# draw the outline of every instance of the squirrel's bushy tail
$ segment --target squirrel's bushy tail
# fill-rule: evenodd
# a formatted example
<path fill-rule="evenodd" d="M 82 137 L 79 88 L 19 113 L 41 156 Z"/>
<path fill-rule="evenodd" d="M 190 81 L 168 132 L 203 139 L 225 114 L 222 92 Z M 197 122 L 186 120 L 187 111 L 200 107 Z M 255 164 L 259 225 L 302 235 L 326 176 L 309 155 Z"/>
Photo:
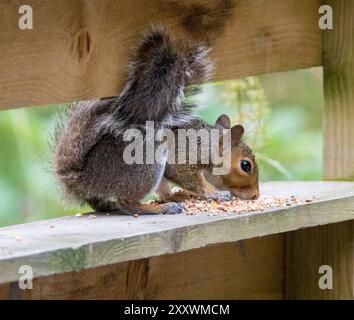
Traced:
<path fill-rule="evenodd" d="M 212 69 L 212 65 L 208 57 L 208 48 L 202 45 L 195 44 L 191 45 L 185 42 L 172 40 L 168 34 L 161 28 L 153 29 L 144 36 L 139 46 L 135 50 L 129 72 L 128 80 L 122 92 L 114 106 L 114 113 L 117 119 L 121 119 L 128 120 L 132 123 L 144 123 L 149 120 L 162 122 L 167 119 L 171 119 L 182 110 L 183 101 L 185 93 L 185 87 L 190 85 L 207 81 Z"/>

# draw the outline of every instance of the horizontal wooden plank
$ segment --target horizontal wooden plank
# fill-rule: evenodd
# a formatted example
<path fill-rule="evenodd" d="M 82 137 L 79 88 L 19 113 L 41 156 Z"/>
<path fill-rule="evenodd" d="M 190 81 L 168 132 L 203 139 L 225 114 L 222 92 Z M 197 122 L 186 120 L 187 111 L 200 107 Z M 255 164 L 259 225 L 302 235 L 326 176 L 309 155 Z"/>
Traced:
<path fill-rule="evenodd" d="M 227 215 L 209 215 L 205 212 L 190 216 L 185 214 L 178 215 L 144 216 L 138 217 L 100 214 L 94 220 L 89 216 L 77 217 L 73 216 L 8 227 L 0 229 L 0 283 L 11 282 L 18 278 L 18 270 L 21 265 L 31 265 L 37 276 L 42 276 L 85 269 L 105 265 L 183 251 L 219 243 L 230 242 L 280 233 L 297 229 L 354 219 L 354 183 L 348 182 L 274 182 L 262 184 L 261 189 L 262 196 L 283 195 L 295 195 L 300 197 L 314 195 L 318 198 L 315 202 L 271 209 L 266 211 Z"/>
<path fill-rule="evenodd" d="M 32 290 L 20 290 L 17 282 L 6 284 L 0 284 L 0 299 L 164 299 L 283 299 L 284 243 L 282 235 L 273 235 L 257 239 L 251 239 L 240 242 L 214 245 L 184 252 L 142 259 L 89 269 L 78 272 L 71 272 L 34 279 Z"/>
<path fill-rule="evenodd" d="M 138 35 L 152 23 L 164 25 L 174 34 L 199 40 L 206 40 L 213 48 L 212 57 L 216 63 L 216 71 L 214 80 L 230 79 L 258 74 L 304 68 L 321 65 L 322 47 L 322 38 L 318 24 L 320 0 L 197 0 L 193 1 L 151 0 L 108 0 L 96 1 L 82 0 L 78 1 L 66 0 L 29 0 L 25 2 L 33 7 L 33 30 L 20 30 L 18 26 L 19 15 L 18 10 L 23 1 L 19 0 L 10 0 L 0 2 L 0 108 L 5 108 L 57 103 L 114 95 L 118 93 L 123 84 L 130 48 L 136 44 Z"/>

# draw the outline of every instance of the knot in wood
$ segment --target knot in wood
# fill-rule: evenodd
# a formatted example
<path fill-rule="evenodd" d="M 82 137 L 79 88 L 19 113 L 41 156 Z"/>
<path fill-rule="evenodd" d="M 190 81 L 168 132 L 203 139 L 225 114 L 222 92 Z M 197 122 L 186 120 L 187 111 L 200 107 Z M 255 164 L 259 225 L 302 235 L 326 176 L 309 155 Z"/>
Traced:
<path fill-rule="evenodd" d="M 92 42 L 91 37 L 87 29 L 85 28 L 81 28 L 74 36 L 71 47 L 71 52 L 76 61 L 79 63 L 83 62 L 88 60 L 91 52 L 92 50 Z"/>

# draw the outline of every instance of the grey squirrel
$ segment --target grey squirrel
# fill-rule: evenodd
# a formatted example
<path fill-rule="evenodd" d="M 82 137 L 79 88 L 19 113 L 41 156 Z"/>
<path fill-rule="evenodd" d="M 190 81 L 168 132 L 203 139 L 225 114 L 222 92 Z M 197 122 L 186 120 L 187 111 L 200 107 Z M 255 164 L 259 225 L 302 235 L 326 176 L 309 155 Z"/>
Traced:
<path fill-rule="evenodd" d="M 180 213 L 183 209 L 183 204 L 169 203 L 159 205 L 153 204 L 140 204 L 142 199 L 157 188 L 164 173 L 165 163 L 141 164 L 126 164 L 123 158 L 123 153 L 128 143 L 122 139 L 124 131 L 131 128 L 138 128 L 144 131 L 145 121 L 154 121 L 156 131 L 177 121 L 182 121 L 188 108 L 184 103 L 184 96 L 189 93 L 184 88 L 193 84 L 203 82 L 208 79 L 211 68 L 211 63 L 208 57 L 208 48 L 202 45 L 175 41 L 161 28 L 156 28 L 149 31 L 142 39 L 134 53 L 128 74 L 127 82 L 119 96 L 95 101 L 76 103 L 69 109 L 66 122 L 58 124 L 55 134 L 52 164 L 56 177 L 62 186 L 67 197 L 80 203 L 88 203 L 95 211 L 119 210 L 132 214 Z M 193 89 L 189 92 L 193 96 Z"/>
<path fill-rule="evenodd" d="M 191 122 L 203 124 L 202 120 L 192 117 L 190 111 L 193 106 L 188 98 L 195 96 L 196 90 L 191 85 L 208 81 L 213 66 L 208 56 L 209 49 L 203 45 L 173 40 L 162 28 L 150 30 L 143 38 L 134 52 L 126 83 L 119 96 L 92 101 L 73 104 L 68 111 L 66 122 L 59 123 L 56 130 L 53 156 L 52 160 L 54 171 L 68 198 L 83 204 L 87 202 L 95 211 L 119 210 L 129 214 L 171 214 L 183 212 L 183 204 L 171 202 L 159 204 L 140 204 L 143 198 L 157 189 L 161 190 L 162 180 L 164 175 L 175 181 L 169 175 L 166 165 L 167 155 L 161 161 L 150 164 L 127 164 L 122 157 L 128 142 L 123 139 L 124 132 L 129 129 L 138 129 L 146 135 L 145 126 L 146 121 L 154 121 L 156 133 L 161 128 L 188 126 Z M 249 179 L 244 175 L 240 188 L 250 185 Z M 254 164 L 253 154 L 245 149 L 248 156 Z M 182 173 L 186 167 L 180 167 Z M 155 152 L 159 145 L 154 145 Z"/>

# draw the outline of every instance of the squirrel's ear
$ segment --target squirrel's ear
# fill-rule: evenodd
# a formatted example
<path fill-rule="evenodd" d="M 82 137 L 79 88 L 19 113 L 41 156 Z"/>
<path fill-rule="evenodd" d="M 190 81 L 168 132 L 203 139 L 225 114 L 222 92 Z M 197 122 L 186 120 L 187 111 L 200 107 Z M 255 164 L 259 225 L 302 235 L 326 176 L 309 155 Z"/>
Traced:
<path fill-rule="evenodd" d="M 227 115 L 223 114 L 221 115 L 220 115 L 216 121 L 216 126 L 220 126 L 226 129 L 229 129 L 231 124 L 230 123 L 230 119 Z"/>
<path fill-rule="evenodd" d="M 244 133 L 244 129 L 242 125 L 236 125 L 231 128 L 231 141 L 232 145 L 234 145 L 238 144 L 242 137 Z"/>

